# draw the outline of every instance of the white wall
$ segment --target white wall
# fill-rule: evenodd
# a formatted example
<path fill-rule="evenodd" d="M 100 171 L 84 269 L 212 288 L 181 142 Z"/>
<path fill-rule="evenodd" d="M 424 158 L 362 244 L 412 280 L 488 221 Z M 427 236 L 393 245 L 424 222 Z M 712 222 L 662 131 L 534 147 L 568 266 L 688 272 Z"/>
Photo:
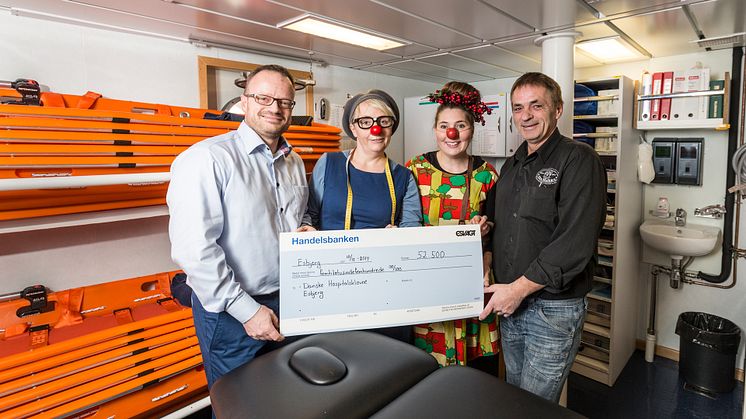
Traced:
<path fill-rule="evenodd" d="M 91 89 L 111 98 L 197 107 L 199 103 L 196 56 L 203 55 L 254 63 L 278 63 L 294 69 L 307 71 L 308 63 L 234 51 L 198 48 L 182 42 L 100 30 L 14 16 L 0 11 L 0 79 L 33 78 L 57 92 L 82 94 Z M 166 231 L 166 217 L 98 226 L 76 227 L 0 236 L 0 271 L 3 277 L 0 293 L 13 292 L 31 284 L 40 283 L 59 289 L 147 274 L 175 268 L 170 261 Z M 741 327 L 746 327 L 746 279 L 742 279 L 733 290 L 721 290 L 685 285 L 680 290 L 671 290 L 662 280 L 659 294 L 658 317 L 659 345 L 678 349 L 678 337 L 673 333 L 678 313 L 690 310 L 710 312 L 730 319 Z M 315 99 L 326 98 L 333 104 L 343 104 L 350 95 L 373 88 L 383 89 L 392 95 L 403 110 L 403 97 L 420 96 L 437 89 L 440 85 L 332 66 L 315 68 Z M 699 131 L 675 132 L 669 134 L 684 136 L 705 135 L 704 183 L 702 187 L 668 186 L 645 186 L 645 209 L 651 208 L 658 196 L 667 195 L 673 208 L 684 207 L 692 218 L 694 207 L 721 202 L 724 196 L 725 134 Z M 576 79 L 581 80 L 621 74 L 637 79 L 644 68 L 652 71 L 689 68 L 696 60 L 711 66 L 714 77 L 722 77 L 723 72 L 730 69 L 730 51 L 714 52 L 670 57 L 635 63 L 580 69 L 576 70 Z M 485 94 L 509 90 L 514 78 L 474 83 Z M 644 336 L 647 307 L 647 286 L 643 285 L 638 308 L 639 338 Z M 719 273 L 719 253 L 696 261 L 690 268 Z M 399 162 L 404 161 L 402 132 L 397 132 L 388 154 Z M 739 353 L 739 366 L 743 368 L 743 344 Z M 746 273 L 746 266 L 740 261 L 738 270 Z M 648 281 L 644 272 L 637 280 Z M 707 223 L 705 219 L 695 219 L 699 223 Z M 650 132 L 649 139 L 659 134 Z"/>
<path fill-rule="evenodd" d="M 703 186 L 659 185 L 644 185 L 644 214 L 647 218 L 648 210 L 653 209 L 660 195 L 668 198 L 672 209 L 683 208 L 688 212 L 688 222 L 722 227 L 724 221 L 693 217 L 694 208 L 719 203 L 724 205 L 727 156 L 727 132 L 719 132 L 712 130 L 668 130 L 647 132 L 647 140 L 657 137 L 704 137 Z M 737 264 L 741 277 L 734 288 L 726 290 L 683 284 L 680 289 L 669 288 L 667 277 L 661 276 L 658 291 L 657 320 L 658 345 L 679 350 L 679 338 L 674 331 L 679 314 L 686 311 L 700 311 L 714 314 L 731 320 L 743 330 L 746 326 L 746 279 L 742 273 L 746 271 L 746 265 L 741 258 Z M 722 79 L 726 71 L 731 72 L 731 50 L 721 50 L 654 59 L 646 61 L 589 68 L 576 69 L 575 76 L 577 80 L 595 79 L 622 74 L 638 81 L 644 69 L 650 72 L 688 69 L 698 62 L 711 69 L 711 80 Z M 644 339 L 647 323 L 650 264 L 642 264 L 642 271 L 639 278 L 633 279 L 641 281 L 638 316 L 638 338 Z M 710 255 L 696 259 L 689 268 L 713 274 L 719 274 L 722 253 L 719 249 Z M 738 368 L 744 368 L 744 345 L 746 339 L 742 339 L 737 358 Z M 742 225 L 740 233 L 743 238 L 746 233 L 746 229 Z M 744 247 L 743 240 L 739 247 Z M 730 112 L 738 112 L 732 108 Z"/>
<path fill-rule="evenodd" d="M 0 11 L 0 79 L 33 78 L 57 93 L 83 94 L 90 89 L 110 98 L 193 107 L 199 107 L 199 92 L 197 66 L 197 55 L 254 63 L 277 63 L 292 69 L 308 71 L 308 61 L 287 60 L 235 51 L 196 47 L 183 42 L 102 30 L 16 16 Z M 2 275 L 0 294 L 16 292 L 31 284 L 43 284 L 55 290 L 155 273 L 178 268 L 170 260 L 166 216 L 156 218 L 88 226 L 62 228 L 24 233 L 0 234 L 0 271 Z M 324 67 L 314 66 L 315 99 L 326 98 L 332 103 L 344 104 L 348 96 L 374 88 L 382 89 L 391 94 L 403 109 L 403 97 L 424 94 L 438 88 L 436 84 L 332 66 Z M 403 135 L 397 131 L 389 148 L 389 156 L 403 163 Z"/>

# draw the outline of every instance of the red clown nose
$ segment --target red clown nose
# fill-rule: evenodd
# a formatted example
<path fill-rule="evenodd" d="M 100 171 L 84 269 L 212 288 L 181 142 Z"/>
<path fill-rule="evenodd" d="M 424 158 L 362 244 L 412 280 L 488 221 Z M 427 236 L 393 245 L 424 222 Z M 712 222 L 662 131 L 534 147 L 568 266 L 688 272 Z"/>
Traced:
<path fill-rule="evenodd" d="M 448 139 L 454 140 L 459 138 L 459 131 L 455 128 L 451 127 L 446 129 L 446 135 Z"/>
<path fill-rule="evenodd" d="M 370 129 L 370 134 L 375 135 L 380 135 L 382 131 L 382 127 L 379 125 L 373 125 Z"/>

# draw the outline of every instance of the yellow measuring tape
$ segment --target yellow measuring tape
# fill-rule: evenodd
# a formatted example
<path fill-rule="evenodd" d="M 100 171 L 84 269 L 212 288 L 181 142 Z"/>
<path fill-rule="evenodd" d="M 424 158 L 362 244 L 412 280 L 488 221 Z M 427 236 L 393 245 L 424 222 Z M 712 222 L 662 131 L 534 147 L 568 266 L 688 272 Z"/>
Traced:
<path fill-rule="evenodd" d="M 345 225 L 344 229 L 347 230 L 351 229 L 353 193 L 350 180 L 349 164 L 355 150 L 353 149 L 348 156 L 346 164 L 347 188 L 347 197 L 345 213 Z M 395 225 L 396 202 L 396 198 L 393 180 L 390 167 L 390 162 L 386 156 L 386 161 L 385 172 L 387 180 L 391 202 L 391 215 L 390 224 Z"/>

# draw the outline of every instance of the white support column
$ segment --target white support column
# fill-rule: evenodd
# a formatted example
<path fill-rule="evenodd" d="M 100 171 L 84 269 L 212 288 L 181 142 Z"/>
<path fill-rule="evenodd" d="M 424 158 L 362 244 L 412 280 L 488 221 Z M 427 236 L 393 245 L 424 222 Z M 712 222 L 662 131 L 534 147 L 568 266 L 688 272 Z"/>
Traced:
<path fill-rule="evenodd" d="M 535 45 L 542 47 L 542 72 L 552 78 L 559 84 L 562 91 L 562 97 L 564 104 L 564 110 L 563 114 L 558 122 L 558 126 L 561 133 L 566 136 L 571 137 L 573 130 L 572 117 L 573 109 L 574 87 L 574 45 L 575 37 L 582 35 L 579 31 L 567 31 L 545 35 L 534 40 Z"/>

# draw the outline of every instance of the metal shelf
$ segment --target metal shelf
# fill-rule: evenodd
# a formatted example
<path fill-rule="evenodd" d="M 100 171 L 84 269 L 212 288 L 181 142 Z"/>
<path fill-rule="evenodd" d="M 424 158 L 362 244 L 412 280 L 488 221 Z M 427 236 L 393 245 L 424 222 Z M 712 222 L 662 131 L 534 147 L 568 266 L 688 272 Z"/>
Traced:
<path fill-rule="evenodd" d="M 618 100 L 620 96 L 616 95 L 606 95 L 602 96 L 591 96 L 576 98 L 572 101 L 576 103 L 579 102 L 600 101 L 605 101 Z"/>
<path fill-rule="evenodd" d="M 724 122 L 723 118 L 707 118 L 709 119 L 685 120 L 677 120 L 647 121 L 637 120 L 637 129 L 644 130 L 663 130 L 686 129 L 706 129 L 725 130 L 729 129 L 730 125 Z"/>
<path fill-rule="evenodd" d="M 82 213 L 41 217 L 16 220 L 4 221 L 0 222 L 0 234 L 12 233 L 68 227 L 86 225 L 107 223 L 139 219 L 168 216 L 168 207 L 165 205 L 152 206 Z"/>

